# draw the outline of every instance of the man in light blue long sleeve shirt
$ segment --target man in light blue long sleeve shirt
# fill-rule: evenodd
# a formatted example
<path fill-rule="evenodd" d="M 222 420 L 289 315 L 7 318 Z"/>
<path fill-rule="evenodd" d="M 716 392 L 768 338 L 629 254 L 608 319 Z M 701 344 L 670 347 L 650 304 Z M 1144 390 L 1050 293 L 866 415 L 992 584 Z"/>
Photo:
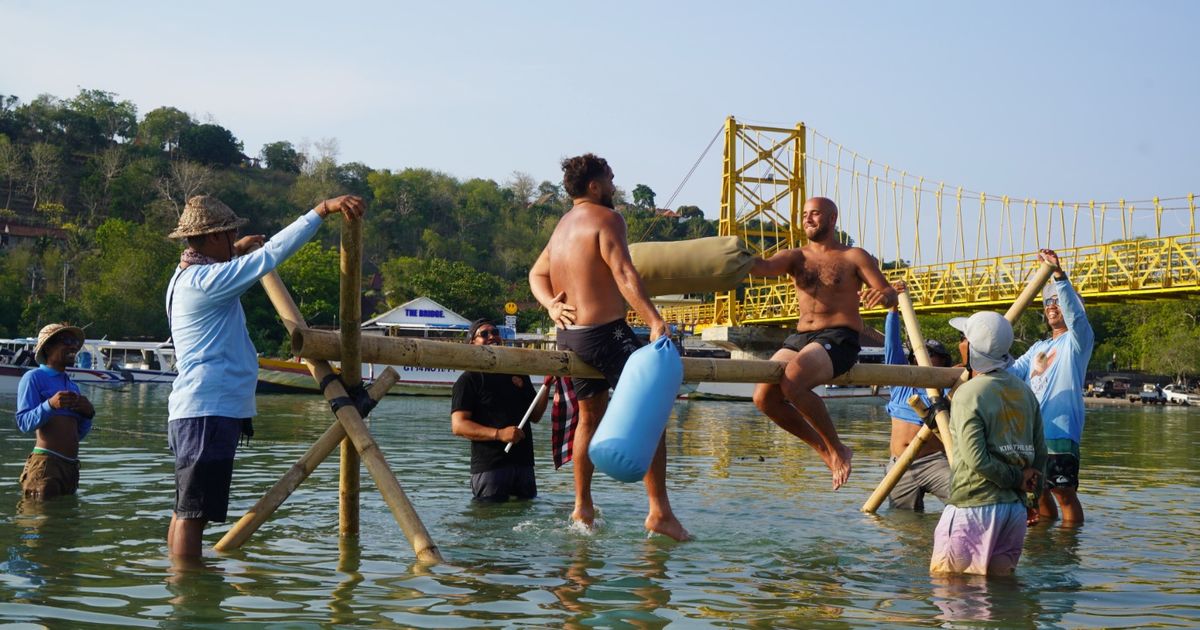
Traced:
<path fill-rule="evenodd" d="M 1081 440 L 1084 423 L 1083 391 L 1086 372 L 1094 346 L 1094 333 L 1086 315 L 1082 301 L 1059 265 L 1058 256 L 1051 250 L 1042 250 L 1038 257 L 1056 268 L 1043 293 L 1044 316 L 1052 332 L 1051 338 L 1036 342 L 1009 370 L 1028 383 L 1038 399 L 1044 424 L 1046 441 L 1050 455 L 1047 467 L 1046 484 L 1051 492 L 1040 494 L 1039 517 L 1054 519 L 1059 515 L 1054 501 L 1061 508 L 1063 523 L 1081 524 L 1085 518 L 1077 495 Z"/>
<path fill-rule="evenodd" d="M 247 222 L 214 197 L 199 196 L 189 199 L 178 226 L 169 238 L 186 238 L 188 245 L 167 290 L 166 307 L 177 357 L 177 374 L 169 399 L 168 443 L 175 455 L 176 500 L 167 540 L 170 555 L 200 556 L 202 533 L 207 522 L 226 520 L 234 454 L 242 428 L 255 414 L 255 389 L 257 378 L 257 353 L 249 338 L 240 296 L 313 237 L 326 215 L 341 212 L 351 219 L 363 216 L 363 200 L 348 195 L 325 201 L 265 242 L 262 234 L 237 239 L 237 229 Z"/>

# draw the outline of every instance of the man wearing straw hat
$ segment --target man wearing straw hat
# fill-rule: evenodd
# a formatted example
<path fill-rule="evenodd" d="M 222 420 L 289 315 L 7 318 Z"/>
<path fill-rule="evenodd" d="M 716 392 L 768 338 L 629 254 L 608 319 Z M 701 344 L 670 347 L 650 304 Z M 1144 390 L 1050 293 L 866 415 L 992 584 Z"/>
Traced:
<path fill-rule="evenodd" d="M 250 340 L 240 299 L 241 295 L 313 237 L 324 219 L 334 212 L 360 218 L 365 210 L 361 198 L 348 195 L 326 200 L 266 241 L 262 234 L 238 238 L 238 228 L 248 223 L 215 197 L 199 195 L 188 200 L 176 229 L 168 237 L 187 240 L 187 247 L 167 289 L 166 308 L 177 358 L 177 374 L 169 399 L 168 443 L 175 455 L 176 500 L 167 538 L 169 554 L 180 556 L 200 556 L 203 529 L 208 521 L 225 522 L 237 440 L 255 413 L 255 390 L 257 378 L 257 353 Z"/>
<path fill-rule="evenodd" d="M 451 425 L 453 434 L 471 440 L 471 485 L 475 501 L 504 503 L 512 496 L 522 499 L 534 499 L 537 495 L 531 427 L 522 429 L 519 425 L 527 413 L 532 422 L 539 422 L 547 407 L 546 388 L 536 395 L 528 375 L 493 374 L 465 371 L 454 384 L 451 405 Z M 468 332 L 468 343 L 475 345 L 501 345 L 500 331 L 489 318 L 474 320 Z"/>
<path fill-rule="evenodd" d="M 983 310 L 967 318 L 952 318 L 949 324 L 964 333 L 970 379 L 957 389 L 951 409 L 952 481 L 950 498 L 936 527 L 930 573 L 957 573 L 1003 575 L 1012 574 L 1019 560 L 1027 527 L 1025 492 L 1039 493 L 1047 456 L 1040 409 L 1034 393 L 1021 379 L 1006 370 L 1013 362 L 1010 352 L 1014 334 L 1010 323 L 998 313 Z"/>
<path fill-rule="evenodd" d="M 1049 456 L 1046 483 L 1049 492 L 1041 494 L 1038 516 L 1053 520 L 1059 516 L 1055 501 L 1060 506 L 1063 523 L 1082 524 L 1085 516 L 1077 493 L 1079 483 L 1080 445 L 1084 423 L 1083 391 L 1087 369 L 1094 346 L 1095 335 L 1086 314 L 1082 301 L 1060 266 L 1057 254 L 1048 248 L 1039 251 L 1039 259 L 1054 266 L 1053 276 L 1043 289 L 1043 313 L 1052 337 L 1034 343 L 1014 364 L 1011 371 L 1029 384 L 1039 400 L 1045 426 Z"/>
<path fill-rule="evenodd" d="M 80 466 L 78 457 L 79 443 L 91 430 L 95 409 L 66 372 L 67 367 L 74 364 L 76 355 L 84 340 L 84 331 L 77 327 L 57 323 L 45 326 L 39 332 L 34 354 L 39 367 L 26 372 L 19 381 L 16 417 L 17 427 L 24 433 L 36 430 L 36 442 L 19 480 L 26 497 L 43 499 L 74 494 L 78 487 Z"/>

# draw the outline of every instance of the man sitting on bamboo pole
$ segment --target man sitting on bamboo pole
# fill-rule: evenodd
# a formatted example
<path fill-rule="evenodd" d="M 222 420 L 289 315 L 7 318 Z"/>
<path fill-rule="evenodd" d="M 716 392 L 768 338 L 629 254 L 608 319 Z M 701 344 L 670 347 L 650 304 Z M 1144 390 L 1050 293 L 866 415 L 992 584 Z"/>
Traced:
<path fill-rule="evenodd" d="M 859 310 L 860 301 L 868 309 L 880 304 L 889 308 L 897 305 L 897 294 L 884 277 L 875 258 L 863 249 L 840 244 L 835 226 L 839 210 L 831 199 L 815 197 L 806 201 L 803 210 L 803 227 L 809 242 L 804 246 L 779 252 L 768 259 L 756 261 L 749 273 L 755 276 L 792 276 L 797 294 L 798 321 L 795 334 L 789 336 L 771 360 L 787 362 L 780 384 L 762 383 L 755 388 L 754 401 L 757 407 L 781 427 L 808 443 L 821 457 L 832 472 L 832 487 L 836 491 L 850 476 L 852 450 L 841 442 L 823 401 L 812 389 L 848 371 L 855 363 L 860 350 L 859 335 L 864 326 Z M 860 293 L 863 283 L 868 287 Z"/>
<path fill-rule="evenodd" d="M 924 511 L 924 495 L 929 492 L 946 504 L 950 493 L 950 468 L 941 439 L 932 439 L 924 442 L 910 465 L 889 494 L 889 508 Z M 891 421 L 890 451 L 891 455 L 888 470 L 892 468 L 924 425 L 924 421 L 907 401 L 915 394 L 920 397 L 927 407 L 932 405 L 923 387 L 893 386 L 887 408 Z M 907 354 L 901 342 L 901 319 L 897 307 L 892 307 L 885 320 L 884 335 L 884 363 L 892 365 L 916 364 L 911 349 Z M 953 363 L 949 352 L 941 342 L 931 339 L 924 342 L 933 366 L 948 367 Z M 906 292 L 906 284 L 902 281 L 893 285 L 898 292 Z"/>
<path fill-rule="evenodd" d="M 651 341 L 668 333 L 668 327 L 651 302 L 629 255 L 624 218 L 613 209 L 614 175 L 606 160 L 589 153 L 562 161 L 565 188 L 574 200 L 573 208 L 560 219 L 548 243 L 529 273 L 532 295 L 546 308 L 556 325 L 558 348 L 576 352 L 581 359 L 604 374 L 604 379 L 574 379 L 580 417 L 573 441 L 575 505 L 571 519 L 589 528 L 594 525 L 595 511 L 590 487 L 594 469 L 587 449 L 607 407 L 609 386 L 615 386 L 628 358 L 641 345 L 624 319 L 627 302 L 649 326 Z M 645 521 L 645 528 L 681 541 L 690 537 L 671 509 L 666 487 L 666 443 L 660 438 L 658 449 L 644 478 L 649 501 L 649 513 Z"/>
<path fill-rule="evenodd" d="M 226 521 L 234 457 L 239 438 L 255 414 L 255 390 L 257 379 L 257 353 L 249 337 L 240 296 L 294 253 L 315 235 L 325 217 L 339 212 L 352 217 L 361 217 L 365 208 L 360 198 L 348 195 L 326 200 L 266 241 L 263 234 L 238 238 L 238 228 L 248 223 L 215 197 L 199 195 L 188 200 L 176 229 L 168 238 L 188 240 L 181 261 L 168 286 L 165 306 L 177 356 L 177 374 L 169 398 L 168 444 L 175 455 L 176 502 L 167 536 L 168 553 L 173 556 L 200 556 L 203 530 L 208 521 Z"/>

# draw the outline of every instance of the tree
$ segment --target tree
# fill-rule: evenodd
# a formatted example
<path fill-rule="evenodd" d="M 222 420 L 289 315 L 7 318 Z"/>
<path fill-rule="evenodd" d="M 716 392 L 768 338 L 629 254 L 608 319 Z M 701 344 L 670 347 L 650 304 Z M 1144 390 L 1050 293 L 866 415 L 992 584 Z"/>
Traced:
<path fill-rule="evenodd" d="M 260 152 L 260 156 L 266 164 L 267 168 L 295 174 L 300 174 L 304 162 L 304 158 L 289 141 L 278 141 L 264 145 Z"/>
<path fill-rule="evenodd" d="M 632 193 L 633 201 L 636 206 L 642 209 L 649 210 L 655 209 L 655 193 L 651 188 L 643 184 L 637 184 Z"/>
<path fill-rule="evenodd" d="M 29 165 L 26 178 L 26 188 L 32 195 L 34 208 L 38 207 L 48 193 L 52 192 L 58 182 L 61 164 L 58 147 L 43 141 L 32 145 L 29 151 Z"/>
<path fill-rule="evenodd" d="M 705 218 L 704 213 L 698 206 L 692 205 L 682 205 L 677 208 L 677 214 L 682 218 L 686 220 L 690 220 L 694 218 L 702 220 Z"/>
<path fill-rule="evenodd" d="M 23 152 L 21 146 L 11 142 L 7 136 L 0 135 L 0 179 L 6 182 L 7 193 L 4 207 L 5 211 L 9 209 L 13 192 L 16 187 L 23 183 L 25 169 Z"/>
<path fill-rule="evenodd" d="M 147 113 L 138 127 L 138 140 L 147 146 L 172 153 L 178 150 L 184 132 L 194 124 L 190 116 L 184 112 L 173 107 L 160 107 Z"/>
<path fill-rule="evenodd" d="M 117 101 L 115 93 L 99 90 L 81 89 L 76 97 L 67 102 L 67 107 L 79 114 L 95 121 L 102 136 L 110 142 L 116 142 L 118 137 L 127 140 L 135 138 L 137 130 L 137 108 L 130 100 Z"/>
<path fill-rule="evenodd" d="M 161 199 L 174 213 L 173 218 L 177 220 L 180 216 L 187 200 L 193 196 L 204 192 L 212 178 L 212 170 L 202 164 L 185 160 L 178 160 L 170 163 L 167 175 L 159 178 L 156 183 Z"/>
<path fill-rule="evenodd" d="M 106 148 L 91 158 L 91 174 L 80 183 L 80 195 L 89 212 L 89 223 L 95 220 L 100 209 L 108 207 L 110 202 L 110 191 L 112 184 L 120 174 L 125 165 L 125 148 L 119 145 L 115 145 Z"/>
<path fill-rule="evenodd" d="M 537 185 L 532 176 L 527 173 L 517 171 L 513 171 L 507 187 L 512 193 L 515 200 L 522 205 L 528 205 L 533 201 L 533 197 L 537 189 Z"/>
<path fill-rule="evenodd" d="M 183 132 L 180 139 L 180 152 L 185 158 L 208 165 L 221 166 L 231 166 L 242 162 L 242 145 L 227 128 L 215 124 L 202 124 L 188 127 Z"/>
<path fill-rule="evenodd" d="M 307 322 L 311 325 L 336 325 L 339 307 L 337 301 L 340 289 L 340 255 L 337 248 L 331 247 L 327 248 L 316 242 L 308 242 L 292 256 L 279 266 L 280 277 L 289 288 Z"/>
<path fill-rule="evenodd" d="M 496 317 L 507 298 L 505 281 L 495 275 L 477 270 L 464 262 L 433 258 L 400 257 L 391 260 L 381 265 L 384 289 L 388 305 L 393 307 L 417 297 L 426 296 L 470 319 L 487 316 Z"/>

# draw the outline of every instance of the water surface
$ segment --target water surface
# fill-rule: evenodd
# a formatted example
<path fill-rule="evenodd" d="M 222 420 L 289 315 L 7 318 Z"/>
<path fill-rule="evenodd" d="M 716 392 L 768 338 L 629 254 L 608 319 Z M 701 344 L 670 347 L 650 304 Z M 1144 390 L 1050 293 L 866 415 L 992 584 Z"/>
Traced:
<path fill-rule="evenodd" d="M 173 498 L 172 463 L 165 436 L 166 387 L 138 386 L 127 390 L 88 390 L 98 410 L 97 427 L 84 444 L 80 495 L 37 504 L 21 500 L 17 478 L 33 440 L 0 421 L 0 621 L 62 626 L 194 627 L 236 621 L 280 623 L 295 627 L 341 624 L 418 627 L 538 626 L 661 627 L 735 626 L 740 627 L 1128 627 L 1200 625 L 1200 582 L 1196 478 L 1200 410 L 1173 408 L 1090 408 L 1083 447 L 1083 501 L 1089 522 L 1079 530 L 1042 525 L 1032 529 L 1015 578 L 940 580 L 927 575 L 932 535 L 941 506 L 932 498 L 928 514 L 889 512 L 863 516 L 858 509 L 884 473 L 889 423 L 879 404 L 840 401 L 830 406 L 840 432 L 855 449 L 854 474 L 843 490 L 831 492 L 828 473 L 812 451 L 759 415 L 750 403 L 680 402 L 668 426 L 669 484 L 673 507 L 697 540 L 682 544 L 643 534 L 646 498 L 641 484 L 621 484 L 598 475 L 595 490 L 604 525 L 591 535 L 567 527 L 573 501 L 570 467 L 554 471 L 548 452 L 548 418 L 536 430 L 540 497 L 532 502 L 480 507 L 469 502 L 469 445 L 449 433 L 448 399 L 388 397 L 372 414 L 372 431 L 447 561 L 439 566 L 420 566 L 364 469 L 361 537 L 338 541 L 336 459 L 323 464 L 241 550 L 220 555 L 210 550 L 229 524 L 209 526 L 205 557 L 198 567 L 171 567 L 163 543 Z M 333 421 L 325 403 L 311 396 L 262 396 L 254 443 L 238 452 L 230 514 L 238 518 Z M 0 397 L 0 414 L 10 419 L 14 400 Z"/>

